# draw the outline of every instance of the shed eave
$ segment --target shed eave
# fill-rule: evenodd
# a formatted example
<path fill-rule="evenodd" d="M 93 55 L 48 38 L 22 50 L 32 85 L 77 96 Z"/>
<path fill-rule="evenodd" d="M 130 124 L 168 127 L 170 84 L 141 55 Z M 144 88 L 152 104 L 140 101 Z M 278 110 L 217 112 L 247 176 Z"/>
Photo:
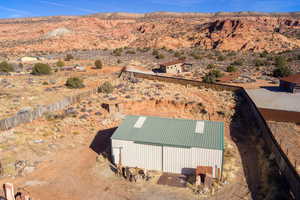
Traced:
<path fill-rule="evenodd" d="M 224 151 L 224 147 L 217 148 L 215 147 L 210 147 L 196 146 L 192 146 L 180 145 L 174 144 L 158 143 L 153 142 L 139 141 L 129 140 L 121 138 L 110 138 L 113 140 L 127 141 L 132 142 L 138 144 L 143 144 L 157 146 L 167 146 L 171 147 L 186 148 L 193 148 L 206 149 L 217 150 Z"/>

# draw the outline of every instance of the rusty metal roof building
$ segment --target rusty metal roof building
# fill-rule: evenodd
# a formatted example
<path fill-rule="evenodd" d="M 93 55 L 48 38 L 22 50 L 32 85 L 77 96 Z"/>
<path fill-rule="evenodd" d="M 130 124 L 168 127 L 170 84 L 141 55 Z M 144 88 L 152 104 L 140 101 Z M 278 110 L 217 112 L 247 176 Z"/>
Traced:
<path fill-rule="evenodd" d="M 280 80 L 287 82 L 293 83 L 300 84 L 300 73 L 296 73 L 296 74 L 286 77 L 280 78 Z"/>

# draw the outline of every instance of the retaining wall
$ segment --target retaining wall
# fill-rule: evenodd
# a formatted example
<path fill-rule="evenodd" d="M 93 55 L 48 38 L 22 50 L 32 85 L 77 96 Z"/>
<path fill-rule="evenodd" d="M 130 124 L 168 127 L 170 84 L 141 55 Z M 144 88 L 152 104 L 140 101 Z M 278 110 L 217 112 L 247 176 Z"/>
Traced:
<path fill-rule="evenodd" d="M 282 150 L 280 146 L 274 137 L 272 133 L 263 116 L 260 111 L 244 89 L 244 88 L 236 86 L 232 86 L 220 84 L 209 84 L 198 81 L 179 78 L 171 77 L 160 76 L 148 74 L 144 74 L 135 72 L 131 72 L 123 71 L 122 73 L 139 78 L 143 78 L 147 79 L 180 84 L 184 85 L 201 86 L 199 87 L 211 88 L 217 90 L 226 90 L 235 92 L 242 96 L 247 103 L 249 107 L 250 112 L 249 113 L 254 120 L 253 120 L 260 132 L 267 145 L 269 150 L 274 154 L 276 162 L 279 168 L 280 172 L 284 175 L 295 198 L 296 199 L 300 199 L 300 177 L 295 168 Z M 272 112 L 272 111 L 265 110 L 265 113 Z"/>

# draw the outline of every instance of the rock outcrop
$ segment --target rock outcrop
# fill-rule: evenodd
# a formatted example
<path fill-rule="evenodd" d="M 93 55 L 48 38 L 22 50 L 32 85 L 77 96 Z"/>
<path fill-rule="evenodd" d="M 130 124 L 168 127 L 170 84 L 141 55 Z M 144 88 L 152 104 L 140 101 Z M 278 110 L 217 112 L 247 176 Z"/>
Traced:
<path fill-rule="evenodd" d="M 72 33 L 72 31 L 66 28 L 58 28 L 54 30 L 49 32 L 46 34 L 45 35 L 43 38 L 48 39 L 58 37 L 67 35 Z"/>
<path fill-rule="evenodd" d="M 266 13 L 243 12 L 237 13 L 212 13 L 208 14 L 198 13 L 171 13 L 163 12 L 161 13 L 133 14 L 121 13 L 107 13 L 94 15 L 90 16 L 52 17 L 0 20 L 0 51 L 4 53 L 14 53 L 38 51 L 60 52 L 61 51 L 87 49 L 115 48 L 127 46 L 134 47 L 148 47 L 159 48 L 164 47 L 173 49 L 184 47 L 198 47 L 206 49 L 212 49 L 236 51 L 252 51 L 259 52 L 263 51 L 276 52 L 284 51 L 300 47 L 300 13 L 276 13 L 272 14 Z"/>

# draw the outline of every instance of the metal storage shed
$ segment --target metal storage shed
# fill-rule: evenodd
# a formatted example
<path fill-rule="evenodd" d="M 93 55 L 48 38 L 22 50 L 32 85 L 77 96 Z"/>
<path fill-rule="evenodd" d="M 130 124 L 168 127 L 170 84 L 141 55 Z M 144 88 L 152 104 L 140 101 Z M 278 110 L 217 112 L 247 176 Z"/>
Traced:
<path fill-rule="evenodd" d="M 121 125 L 116 130 L 112 137 L 112 156 L 115 163 L 117 164 L 121 163 L 123 166 L 144 168 L 150 170 L 155 170 L 173 173 L 180 173 L 184 174 L 194 172 L 198 166 L 212 167 L 213 177 L 220 177 L 222 171 L 224 144 L 224 122 L 203 121 L 180 119 L 174 119 L 145 116 L 127 116 Z"/>

